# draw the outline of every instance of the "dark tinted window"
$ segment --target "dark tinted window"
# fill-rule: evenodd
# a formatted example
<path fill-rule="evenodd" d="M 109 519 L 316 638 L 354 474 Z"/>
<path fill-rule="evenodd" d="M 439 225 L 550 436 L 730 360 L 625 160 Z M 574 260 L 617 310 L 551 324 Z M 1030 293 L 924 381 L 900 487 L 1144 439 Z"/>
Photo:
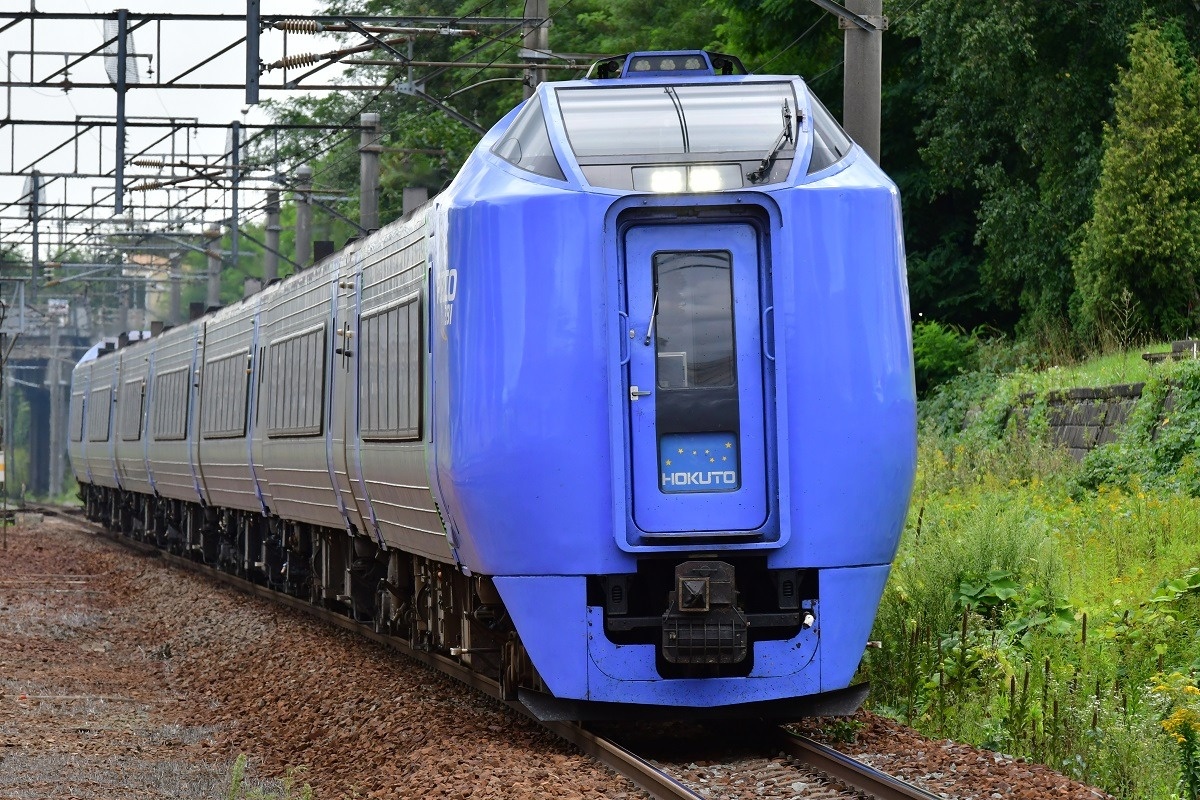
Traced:
<path fill-rule="evenodd" d="M 728 252 L 661 252 L 654 255 L 656 290 L 656 312 L 657 382 L 660 389 L 705 388 L 731 386 L 734 382 L 734 352 L 731 260 Z"/>
<path fill-rule="evenodd" d="M 365 439 L 419 439 L 421 434 L 422 396 L 422 324 L 418 294 L 414 294 L 390 307 L 370 313 L 361 319 L 359 349 L 360 354 L 359 423 L 361 436 Z"/>

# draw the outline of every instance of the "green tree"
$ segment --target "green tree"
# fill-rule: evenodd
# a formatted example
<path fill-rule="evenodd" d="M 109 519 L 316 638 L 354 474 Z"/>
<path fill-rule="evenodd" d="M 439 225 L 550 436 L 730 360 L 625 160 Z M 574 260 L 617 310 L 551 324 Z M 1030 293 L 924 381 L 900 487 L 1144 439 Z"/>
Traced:
<path fill-rule="evenodd" d="M 265 143 L 256 156 L 269 162 L 307 163 L 314 169 L 314 183 L 322 193 L 346 195 L 337 205 L 338 214 L 357 219 L 358 131 L 351 129 L 363 111 L 379 112 L 384 132 L 381 174 L 380 220 L 386 223 L 400 216 L 403 187 L 425 187 L 432 196 L 447 186 L 479 140 L 479 134 L 426 101 L 400 91 L 385 91 L 375 94 L 331 94 L 268 104 L 276 121 L 294 123 L 316 122 L 347 127 L 342 135 L 325 131 L 293 131 Z M 582 78 L 590 62 L 587 54 L 609 54 L 638 49 L 721 48 L 715 32 L 724 16 L 715 6 L 690 0 L 665 0 L 650 4 L 629 0 L 556 0 L 550 3 L 552 51 L 584 55 L 573 59 L 576 68 L 549 71 L 550 80 Z M 464 61 L 480 65 L 460 68 L 419 68 L 414 75 L 422 90 L 487 129 L 523 100 L 522 74 L 510 68 L 496 69 L 488 64 L 515 62 L 522 29 L 518 20 L 509 28 L 482 28 L 483 36 L 459 39 L 443 36 L 421 36 L 416 43 L 418 61 Z M 322 13 L 366 13 L 382 15 L 509 16 L 519 20 L 525 10 L 523 0 L 481 6 L 472 0 L 328 0 Z M 378 85 L 404 86 L 409 75 L 399 66 L 359 65 L 347 68 L 360 80 Z M 358 44 L 362 38 L 347 34 L 341 37 L 348 44 Z M 389 53 L 377 52 L 375 57 L 390 58 Z"/>
<path fill-rule="evenodd" d="M 924 116 L 914 129 L 928 183 L 928 200 L 906 205 L 906 217 L 918 217 L 917 227 L 945 231 L 940 237 L 915 241 L 914 308 L 922 283 L 937 287 L 947 265 L 962 273 L 959 283 L 969 288 L 968 272 L 975 271 L 984 296 L 994 302 L 988 318 L 972 320 L 946 316 L 960 323 L 1002 322 L 1005 309 L 1020 314 L 1018 329 L 1030 334 L 1063 326 L 1075 287 L 1071 256 L 1079 229 L 1090 216 L 1103 142 L 1102 123 L 1112 115 L 1111 87 L 1128 53 L 1128 32 L 1139 19 L 1184 19 L 1189 39 L 1197 41 L 1197 19 L 1190 2 L 1182 0 L 1094 0 L 1068 4 L 1018 0 L 1008 3 L 980 3 L 973 0 L 919 0 L 896 29 L 920 41 L 910 98 Z"/>
<path fill-rule="evenodd" d="M 1121 73 L 1115 89 L 1115 124 L 1105 126 L 1103 154 L 1093 216 L 1085 226 L 1073 265 L 1080 298 L 1075 322 L 1087 334 L 1103 332 L 1114 324 L 1112 301 L 1126 289 L 1135 296 L 1141 327 L 1151 334 L 1172 336 L 1184 333 L 1196 322 L 1200 271 L 1200 111 L 1196 65 L 1177 26 L 1136 25 L 1131 37 L 1131 65 Z"/>

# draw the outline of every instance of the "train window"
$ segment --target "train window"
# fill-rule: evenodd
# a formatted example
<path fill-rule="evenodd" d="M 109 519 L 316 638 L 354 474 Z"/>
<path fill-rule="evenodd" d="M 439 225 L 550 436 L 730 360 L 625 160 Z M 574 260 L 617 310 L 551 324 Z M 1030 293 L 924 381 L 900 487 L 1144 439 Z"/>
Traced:
<path fill-rule="evenodd" d="M 201 392 L 201 435 L 207 439 L 245 437 L 246 425 L 250 372 L 248 368 L 249 354 L 248 348 L 205 362 Z"/>
<path fill-rule="evenodd" d="M 323 434 L 327 339 L 325 325 L 322 324 L 269 343 L 266 360 L 267 382 L 265 392 L 269 405 L 267 424 L 267 435 L 273 438 L 315 436 Z"/>
<path fill-rule="evenodd" d="M 104 442 L 109 440 L 111 431 L 111 411 L 113 392 L 111 387 L 104 387 L 91 391 L 89 399 L 88 428 L 88 440 L 92 442 Z"/>
<path fill-rule="evenodd" d="M 535 95 L 518 114 L 503 138 L 493 147 L 492 153 L 524 170 L 558 180 L 565 180 L 565 176 L 553 152 L 541 105 L 540 99 Z"/>
<path fill-rule="evenodd" d="M 154 394 L 153 415 L 153 438 L 160 441 L 181 440 L 185 438 L 187 433 L 189 389 L 189 366 L 183 366 L 155 375 L 153 387 Z"/>
<path fill-rule="evenodd" d="M 422 437 L 422 324 L 419 294 L 412 294 L 397 303 L 364 316 L 360 322 L 359 433 L 364 440 L 414 440 Z"/>
<path fill-rule="evenodd" d="M 746 83 L 742 84 L 567 88 L 556 90 L 571 148 L 589 184 L 637 191 L 706 193 L 742 188 L 748 180 L 761 185 L 786 181 L 794 157 L 800 118 L 792 82 Z M 772 166 L 765 174 L 757 174 L 768 155 Z"/>
<path fill-rule="evenodd" d="M 560 89 L 557 94 L 571 146 L 577 158 L 613 158 L 620 160 L 627 155 L 646 155 L 747 152 L 761 157 L 773 147 L 784 124 L 782 112 L 784 101 L 794 113 L 797 103 L 790 82 L 726 85 L 648 86 Z"/>
<path fill-rule="evenodd" d="M 130 441 L 140 440 L 144 407 L 144 382 L 142 378 L 136 378 L 123 383 L 118 403 L 121 418 L 120 427 L 121 440 Z"/>
<path fill-rule="evenodd" d="M 81 442 L 83 438 L 84 408 L 84 398 L 85 396 L 83 392 L 72 393 L 70 404 L 70 433 L 71 441 L 76 442 Z"/>
<path fill-rule="evenodd" d="M 812 154 L 808 168 L 808 174 L 813 174 L 839 161 L 849 153 L 853 145 L 852 141 L 817 97 L 811 91 L 809 94 L 814 133 Z"/>
<path fill-rule="evenodd" d="M 732 386 L 735 378 L 731 258 L 729 252 L 661 252 L 654 255 L 657 358 L 657 384 L 660 389 L 712 388 Z"/>

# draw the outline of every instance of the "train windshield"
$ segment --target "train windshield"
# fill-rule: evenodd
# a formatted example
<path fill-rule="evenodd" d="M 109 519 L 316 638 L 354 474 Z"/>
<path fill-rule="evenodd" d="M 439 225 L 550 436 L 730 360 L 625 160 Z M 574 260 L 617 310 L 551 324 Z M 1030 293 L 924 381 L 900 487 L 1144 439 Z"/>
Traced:
<path fill-rule="evenodd" d="M 679 186 L 681 190 L 705 190 L 739 188 L 747 182 L 772 183 L 785 180 L 795 153 L 798 102 L 791 82 L 700 85 L 564 88 L 556 92 L 571 149 L 592 185 L 655 191 L 649 184 L 652 173 L 659 186 Z M 693 168 L 679 168 L 676 180 L 668 181 L 647 170 L 646 165 L 691 164 L 711 165 L 699 182 L 691 174 Z M 774 148 L 785 128 L 791 132 L 770 173 L 752 181 L 745 177 Z"/>

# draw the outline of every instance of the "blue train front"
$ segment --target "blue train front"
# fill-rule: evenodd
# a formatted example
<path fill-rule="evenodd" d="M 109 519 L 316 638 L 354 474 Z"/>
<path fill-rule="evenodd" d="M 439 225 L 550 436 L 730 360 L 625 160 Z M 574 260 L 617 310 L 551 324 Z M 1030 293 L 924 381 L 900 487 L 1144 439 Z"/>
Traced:
<path fill-rule="evenodd" d="M 430 216 L 430 476 L 455 558 L 469 572 L 490 577 L 546 690 L 560 700 L 714 708 L 806 697 L 810 709 L 843 696 L 863 653 L 904 520 L 915 468 L 915 400 L 900 206 L 897 188 L 846 135 L 799 78 L 745 75 L 729 57 L 693 52 L 640 54 L 599 64 L 587 80 L 548 84 L 491 130 L 451 187 L 436 200 Z"/>

